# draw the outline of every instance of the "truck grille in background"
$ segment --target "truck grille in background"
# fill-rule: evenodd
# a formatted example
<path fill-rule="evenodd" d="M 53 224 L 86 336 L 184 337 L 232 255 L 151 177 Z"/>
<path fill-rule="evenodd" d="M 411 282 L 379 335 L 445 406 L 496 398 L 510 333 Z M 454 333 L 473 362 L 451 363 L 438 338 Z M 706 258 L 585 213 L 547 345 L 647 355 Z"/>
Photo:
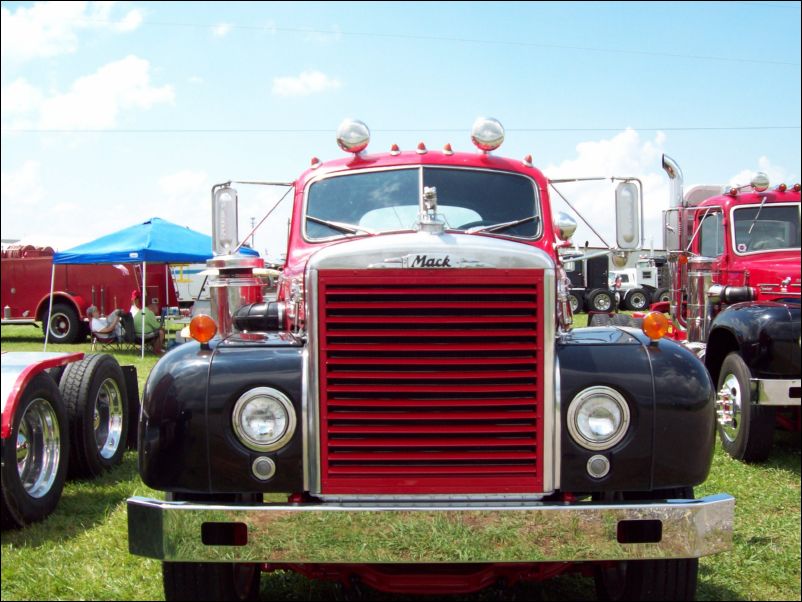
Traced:
<path fill-rule="evenodd" d="M 386 269 L 378 270 L 320 270 L 319 275 L 319 341 L 321 485 L 322 494 L 453 494 L 530 493 L 542 491 L 543 297 L 543 270 L 453 269 Z"/>

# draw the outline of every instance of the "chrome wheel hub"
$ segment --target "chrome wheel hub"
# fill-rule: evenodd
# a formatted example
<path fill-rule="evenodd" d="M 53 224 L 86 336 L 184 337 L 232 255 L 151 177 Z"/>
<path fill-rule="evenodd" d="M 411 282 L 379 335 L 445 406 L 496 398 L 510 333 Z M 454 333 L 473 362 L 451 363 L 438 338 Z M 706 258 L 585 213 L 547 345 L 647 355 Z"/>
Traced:
<path fill-rule="evenodd" d="M 100 455 L 105 459 L 111 459 L 116 453 L 120 445 L 123 426 L 123 406 L 121 394 L 116 382 L 112 378 L 107 378 L 101 383 L 95 400 L 93 422 L 95 439 Z"/>
<path fill-rule="evenodd" d="M 718 422 L 722 429 L 723 435 L 731 442 L 736 440 L 740 428 L 743 398 L 738 379 L 732 374 L 728 374 L 725 378 L 723 385 L 717 396 L 716 403 L 716 409 Z"/>
<path fill-rule="evenodd" d="M 42 398 L 37 398 L 31 402 L 21 420 L 16 440 L 16 457 L 18 474 L 22 485 L 27 494 L 34 498 L 41 498 L 51 490 L 57 475 L 60 460 L 61 446 L 59 425 L 56 414 L 49 401 Z"/>

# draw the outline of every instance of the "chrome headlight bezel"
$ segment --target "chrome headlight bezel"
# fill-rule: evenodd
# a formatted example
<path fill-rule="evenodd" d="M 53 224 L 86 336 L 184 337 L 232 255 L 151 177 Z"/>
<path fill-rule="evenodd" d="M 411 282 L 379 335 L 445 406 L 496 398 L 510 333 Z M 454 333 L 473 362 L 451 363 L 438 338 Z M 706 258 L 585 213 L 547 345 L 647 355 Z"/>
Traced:
<path fill-rule="evenodd" d="M 274 451 L 283 447 L 290 441 L 295 432 L 297 424 L 296 413 L 289 398 L 278 390 L 268 387 L 256 387 L 245 392 L 235 403 L 232 413 L 232 424 L 234 432 L 237 438 L 243 445 L 252 450 L 262 452 Z M 265 441 L 260 440 L 246 431 L 242 424 L 242 416 L 247 407 L 258 400 L 265 398 L 276 402 L 286 415 L 286 425 L 281 433 Z"/>
<path fill-rule="evenodd" d="M 624 397 L 616 390 L 605 386 L 596 386 L 585 389 L 575 396 L 569 405 L 567 412 L 567 427 L 571 436 L 576 443 L 588 450 L 597 451 L 610 449 L 622 441 L 628 432 L 630 423 L 630 413 L 628 404 Z M 603 437 L 595 436 L 587 432 L 587 426 L 580 425 L 580 419 L 588 414 L 585 410 L 590 410 L 593 405 L 599 407 L 616 408 L 618 422 L 611 434 Z M 616 417 L 615 410 L 610 414 Z"/>

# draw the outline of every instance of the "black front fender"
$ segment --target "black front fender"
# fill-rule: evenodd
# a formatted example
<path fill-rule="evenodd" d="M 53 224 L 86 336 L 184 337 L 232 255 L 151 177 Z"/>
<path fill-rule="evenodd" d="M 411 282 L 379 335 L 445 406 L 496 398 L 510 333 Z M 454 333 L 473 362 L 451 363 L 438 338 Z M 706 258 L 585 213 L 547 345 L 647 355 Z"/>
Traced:
<path fill-rule="evenodd" d="M 290 492 L 302 490 L 302 439 L 301 400 L 302 348 L 295 339 L 268 335 L 234 337 L 206 350 L 196 343 L 187 343 L 173 350 L 158 362 L 151 373 L 146 384 L 139 430 L 139 470 L 145 484 L 157 490 L 198 493 Z M 244 392 L 255 387 L 271 387 L 284 393 L 292 402 L 298 424 L 294 436 L 282 449 L 264 453 L 248 449 L 234 435 L 231 419 L 233 406 Z M 268 456 L 276 465 L 276 474 L 265 482 L 253 476 L 252 463 L 260 456 Z"/>
<path fill-rule="evenodd" d="M 706 479 L 712 459 L 714 436 L 713 385 L 705 366 L 690 352 L 670 340 L 651 341 L 637 330 L 620 328 L 590 328 L 576 331 L 561 339 L 558 348 L 561 418 L 561 465 L 560 486 L 563 490 L 581 492 L 643 491 L 697 485 Z M 575 442 L 568 431 L 567 414 L 570 403 L 585 388 L 601 385 L 613 388 L 624 396 L 629 406 L 631 421 L 627 435 L 611 449 L 603 451 L 588 450 Z M 610 461 L 610 472 L 601 479 L 591 477 L 587 470 L 588 460 L 599 453 Z"/>

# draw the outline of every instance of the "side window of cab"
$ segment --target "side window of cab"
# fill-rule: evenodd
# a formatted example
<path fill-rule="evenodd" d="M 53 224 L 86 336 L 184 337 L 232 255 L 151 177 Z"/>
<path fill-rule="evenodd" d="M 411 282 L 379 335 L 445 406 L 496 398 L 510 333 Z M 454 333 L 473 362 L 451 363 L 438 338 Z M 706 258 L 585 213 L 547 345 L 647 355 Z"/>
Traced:
<path fill-rule="evenodd" d="M 699 230 L 699 254 L 705 257 L 716 257 L 720 255 L 724 252 L 724 232 L 722 222 L 722 212 L 716 211 L 703 216 Z"/>

